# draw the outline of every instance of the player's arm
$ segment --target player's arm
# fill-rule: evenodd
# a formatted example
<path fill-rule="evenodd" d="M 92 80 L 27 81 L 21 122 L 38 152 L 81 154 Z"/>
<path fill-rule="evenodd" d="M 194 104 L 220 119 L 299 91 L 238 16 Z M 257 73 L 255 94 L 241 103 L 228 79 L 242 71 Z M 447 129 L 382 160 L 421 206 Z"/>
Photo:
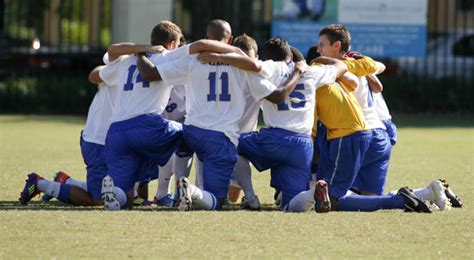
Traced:
<path fill-rule="evenodd" d="M 208 52 L 204 52 L 199 54 L 197 58 L 203 63 L 222 63 L 231 65 L 240 69 L 259 73 L 261 69 L 261 63 L 257 59 L 251 58 L 246 55 L 239 55 L 223 53 Z"/>
<path fill-rule="evenodd" d="M 275 104 L 280 104 L 284 102 L 285 102 L 286 97 L 290 95 L 294 90 L 299 80 L 302 73 L 304 73 L 307 67 L 305 61 L 303 61 L 296 63 L 295 69 L 292 74 L 286 82 L 275 90 L 269 95 L 264 98 Z"/>
<path fill-rule="evenodd" d="M 366 76 L 366 78 L 368 82 L 370 89 L 375 93 L 379 93 L 383 91 L 383 85 L 375 74 L 371 74 L 371 75 Z"/>
<path fill-rule="evenodd" d="M 338 78 L 348 71 L 348 67 L 343 61 L 329 57 L 321 56 L 317 58 L 312 60 L 311 63 L 312 65 L 316 63 L 316 64 L 333 65 L 336 69 L 336 78 Z"/>
<path fill-rule="evenodd" d="M 137 66 L 142 79 L 152 82 L 153 81 L 158 81 L 162 80 L 161 76 L 159 72 L 156 68 L 154 64 L 146 57 L 145 53 L 138 53 L 137 58 Z"/>
<path fill-rule="evenodd" d="M 89 81 L 94 84 L 99 84 L 103 82 L 99 75 L 100 70 L 101 70 L 106 66 L 104 65 L 103 65 L 95 67 L 90 73 L 89 76 Z"/>
<path fill-rule="evenodd" d="M 221 42 L 213 40 L 208 40 L 204 39 L 192 43 L 189 47 L 189 54 L 195 54 L 205 52 L 226 53 L 235 53 L 240 54 L 246 56 L 246 55 L 241 49 L 231 45 Z"/>
<path fill-rule="evenodd" d="M 357 76 L 350 72 L 347 72 L 337 79 L 344 84 L 344 85 L 352 90 L 354 90 L 358 87 L 359 83 Z"/>
<path fill-rule="evenodd" d="M 142 52 L 147 53 L 159 53 L 164 51 L 165 49 L 164 47 L 160 45 L 156 46 L 148 45 L 137 44 L 129 42 L 124 42 L 122 43 L 118 43 L 110 45 L 107 52 L 108 52 L 109 60 L 110 62 L 116 59 L 122 55 L 129 55 Z"/>

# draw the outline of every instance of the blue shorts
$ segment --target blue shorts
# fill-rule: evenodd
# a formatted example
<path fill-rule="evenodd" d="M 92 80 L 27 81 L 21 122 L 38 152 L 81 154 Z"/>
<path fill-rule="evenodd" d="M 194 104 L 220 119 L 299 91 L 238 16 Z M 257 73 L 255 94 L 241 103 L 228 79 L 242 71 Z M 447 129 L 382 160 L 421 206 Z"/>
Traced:
<path fill-rule="evenodd" d="M 104 155 L 104 146 L 102 145 L 85 141 L 82 137 L 82 133 L 81 132 L 80 143 L 81 151 L 86 168 L 87 174 L 87 186 L 88 192 L 94 200 L 101 200 L 101 194 L 102 180 L 107 174 L 107 166 Z"/>
<path fill-rule="evenodd" d="M 187 145 L 191 151 L 196 153 L 197 157 L 203 162 L 203 186 L 204 190 L 210 192 L 218 199 L 222 199 L 227 197 L 228 188 L 233 170 L 237 161 L 237 154 L 235 145 L 230 140 L 223 132 L 208 130 L 190 125 L 183 125 L 183 136 Z"/>
<path fill-rule="evenodd" d="M 311 172 L 314 173 L 321 171 L 321 168 L 324 167 L 324 164 L 327 160 L 327 151 L 328 147 L 327 136 L 327 128 L 320 122 L 318 122 L 318 125 L 316 137 L 314 141 L 315 151 L 317 154 L 317 161 L 312 163 L 312 167 Z"/>
<path fill-rule="evenodd" d="M 318 180 L 325 179 L 329 185 L 329 194 L 337 199 L 345 195 L 352 186 L 361 167 L 366 153 L 369 148 L 372 136 L 372 131 L 360 131 L 344 137 L 329 140 L 327 143 L 327 151 L 324 156 L 326 160 L 316 175 Z"/>
<path fill-rule="evenodd" d="M 359 191 L 366 191 L 378 195 L 383 195 L 386 181 L 391 151 L 391 144 L 386 131 L 381 129 L 375 129 L 371 131 L 372 135 L 370 145 L 365 155 L 360 169 L 352 188 Z"/>
<path fill-rule="evenodd" d="M 158 178 L 159 168 L 159 163 L 153 160 L 143 160 L 140 166 L 140 168 L 138 176 L 136 181 L 138 181 L 142 183 L 149 183 L 149 182 Z"/>
<path fill-rule="evenodd" d="M 283 207 L 295 196 L 300 192 L 308 190 L 311 177 L 311 165 L 313 154 L 313 142 L 310 136 L 293 132 L 278 128 L 263 128 L 258 132 L 251 132 L 241 134 L 239 141 L 238 151 L 240 155 L 250 160 L 255 167 L 260 171 L 271 169 L 271 186 L 282 192 L 282 205 Z"/>
<path fill-rule="evenodd" d="M 118 122 L 112 123 L 106 137 L 105 154 L 108 169 L 108 173 L 112 178 L 116 187 L 120 188 L 126 192 L 132 190 L 135 182 L 141 180 L 148 173 L 141 173 L 145 167 L 152 170 L 153 164 L 165 165 L 175 150 L 182 135 L 182 128 L 181 124 L 161 118 L 159 115 L 151 114 L 146 114 L 130 119 Z M 146 166 L 147 164 L 152 166 Z"/>
<path fill-rule="evenodd" d="M 386 131 L 390 139 L 390 142 L 393 147 L 397 142 L 397 129 L 394 123 L 390 120 L 385 120 L 383 122 L 386 128 Z"/>

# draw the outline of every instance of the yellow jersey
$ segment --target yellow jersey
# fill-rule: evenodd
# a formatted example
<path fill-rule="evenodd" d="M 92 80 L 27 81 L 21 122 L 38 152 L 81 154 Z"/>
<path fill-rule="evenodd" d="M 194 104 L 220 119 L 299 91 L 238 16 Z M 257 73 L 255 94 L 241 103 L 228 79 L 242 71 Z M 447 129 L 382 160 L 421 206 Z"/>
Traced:
<path fill-rule="evenodd" d="M 317 119 L 321 121 L 327 128 L 327 140 L 343 137 L 359 131 L 367 130 L 362 110 L 359 104 L 356 100 L 351 90 L 338 81 L 338 82 L 320 87 L 316 92 L 315 122 L 313 125 L 312 133 L 312 137 L 315 138 L 317 129 Z"/>
<path fill-rule="evenodd" d="M 348 69 L 348 71 L 354 74 L 358 77 L 363 77 L 377 72 L 377 66 L 375 62 L 370 57 L 364 56 L 363 58 L 355 60 L 343 60 Z"/>

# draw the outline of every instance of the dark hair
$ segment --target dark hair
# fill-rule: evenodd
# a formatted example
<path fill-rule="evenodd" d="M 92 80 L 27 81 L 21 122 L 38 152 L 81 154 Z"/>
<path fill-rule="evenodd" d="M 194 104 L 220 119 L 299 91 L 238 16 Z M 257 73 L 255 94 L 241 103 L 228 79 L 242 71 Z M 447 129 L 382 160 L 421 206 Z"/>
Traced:
<path fill-rule="evenodd" d="M 320 31 L 319 36 L 326 35 L 332 45 L 333 44 L 337 41 L 341 41 L 341 53 L 345 53 L 345 52 L 349 51 L 349 49 L 351 38 L 350 34 L 346 27 L 341 24 L 333 24 L 325 27 Z"/>
<path fill-rule="evenodd" d="M 306 61 L 309 66 L 311 62 L 311 61 L 316 58 L 320 56 L 320 55 L 317 51 L 317 46 L 313 46 L 309 48 L 306 55 Z"/>
<path fill-rule="evenodd" d="M 259 53 L 258 52 L 258 47 L 256 42 L 253 38 L 249 36 L 244 33 L 244 34 L 238 36 L 234 39 L 233 44 L 235 46 L 239 48 L 245 52 L 249 52 L 250 50 L 254 50 L 255 54 Z"/>
<path fill-rule="evenodd" d="M 288 42 L 281 37 L 276 37 L 271 39 L 270 39 L 266 42 L 265 42 L 263 50 L 264 56 L 264 60 L 268 60 L 270 59 L 276 61 L 284 61 L 290 56 L 291 52 Z"/>
<path fill-rule="evenodd" d="M 293 62 L 297 62 L 305 60 L 303 55 L 300 50 L 294 47 L 295 46 L 290 46 L 291 51 L 293 55 Z"/>
<path fill-rule="evenodd" d="M 179 39 L 182 35 L 181 29 L 175 24 L 169 21 L 163 21 L 156 25 L 153 29 L 151 35 L 151 44 L 154 45 L 161 45 L 165 46 L 172 41 L 175 41 Z"/>

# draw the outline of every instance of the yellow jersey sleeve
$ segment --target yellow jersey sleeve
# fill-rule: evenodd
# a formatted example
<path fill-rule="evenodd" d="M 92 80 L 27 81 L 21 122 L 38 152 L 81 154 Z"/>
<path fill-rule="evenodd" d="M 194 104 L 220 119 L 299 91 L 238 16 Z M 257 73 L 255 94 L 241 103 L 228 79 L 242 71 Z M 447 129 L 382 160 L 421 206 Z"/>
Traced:
<path fill-rule="evenodd" d="M 348 71 L 354 74 L 359 77 L 361 77 L 376 73 L 377 71 L 377 66 L 375 62 L 370 57 L 364 56 L 363 58 L 355 60 L 343 60 L 343 62 L 347 65 L 348 69 Z"/>

